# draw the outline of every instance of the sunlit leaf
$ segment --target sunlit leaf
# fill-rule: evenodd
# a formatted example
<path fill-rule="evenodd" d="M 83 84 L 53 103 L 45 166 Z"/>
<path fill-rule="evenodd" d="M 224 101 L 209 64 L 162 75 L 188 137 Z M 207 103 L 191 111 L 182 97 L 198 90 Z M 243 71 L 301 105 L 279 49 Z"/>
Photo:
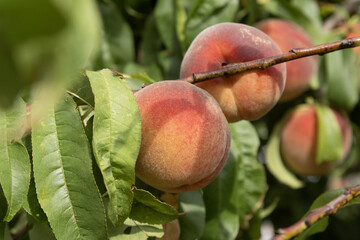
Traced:
<path fill-rule="evenodd" d="M 87 71 L 95 98 L 95 112 L 93 126 L 93 151 L 98 165 L 102 173 L 110 200 L 108 208 L 108 214 L 110 219 L 115 225 L 119 225 L 129 216 L 133 199 L 133 193 L 132 188 L 135 183 L 135 162 L 140 148 L 141 132 L 140 113 L 134 96 L 126 80 L 121 78 L 108 69 L 105 69 L 98 72 Z"/>
<path fill-rule="evenodd" d="M 33 153 L 33 167 L 37 196 L 40 204 L 47 216 L 51 227 L 57 239 L 106 239 L 107 235 L 106 228 L 105 211 L 92 172 L 92 163 L 89 146 L 75 103 L 69 96 L 54 107 L 50 107 L 46 109 L 46 113 L 39 123 L 40 124 L 33 123 L 32 139 Z M 40 101 L 32 105 L 32 109 L 42 107 Z"/>

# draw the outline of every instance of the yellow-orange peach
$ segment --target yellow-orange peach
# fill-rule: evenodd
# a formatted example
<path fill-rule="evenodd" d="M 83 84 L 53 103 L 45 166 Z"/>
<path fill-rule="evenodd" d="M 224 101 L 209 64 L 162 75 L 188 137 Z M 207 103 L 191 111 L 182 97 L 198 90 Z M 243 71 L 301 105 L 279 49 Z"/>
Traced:
<path fill-rule="evenodd" d="M 191 76 L 193 73 L 206 72 L 219 69 L 223 66 L 233 63 L 249 61 L 270 56 L 281 54 L 281 50 L 272 39 L 258 29 L 247 25 L 236 23 L 221 23 L 212 26 L 204 30 L 193 40 L 184 57 L 181 65 L 180 78 Z M 228 121 L 233 122 L 244 119 L 249 120 L 256 120 L 264 115 L 276 104 L 280 97 L 285 86 L 286 76 L 286 64 L 279 64 L 263 70 L 258 69 L 249 71 L 232 76 L 218 78 L 198 83 L 196 85 L 208 91 L 219 103 Z"/>
<path fill-rule="evenodd" d="M 294 111 L 284 125 L 282 131 L 280 141 L 280 149 L 284 163 L 289 167 L 289 169 L 298 174 L 304 176 L 319 176 L 328 174 L 332 169 L 342 162 L 348 153 L 352 142 L 352 130 L 347 118 L 336 111 L 332 110 L 338 122 L 341 131 L 343 142 L 343 152 L 342 157 L 335 162 L 324 161 L 319 164 L 316 163 L 317 133 L 317 117 L 316 110 L 314 105 L 303 105 Z"/>
<path fill-rule="evenodd" d="M 180 81 L 162 81 L 150 85 L 134 94 L 139 106 L 141 118 L 141 129 L 142 135 L 140 151 L 136 164 L 136 175 L 144 182 L 160 190 L 174 193 L 194 190 L 203 187 L 212 181 L 220 172 L 229 154 L 230 140 L 230 133 L 228 124 L 224 115 L 215 99 L 205 91 L 189 83 Z"/>
<path fill-rule="evenodd" d="M 312 40 L 308 35 L 301 27 L 294 23 L 278 19 L 265 19 L 254 26 L 259 29 L 271 37 L 278 45 L 283 53 L 289 52 L 290 49 L 295 48 L 307 48 L 313 46 Z M 318 67 L 318 61 L 317 56 L 308 57 L 286 62 L 287 70 L 286 85 L 283 94 L 280 99 L 280 103 L 291 100 L 299 96 L 308 89 L 312 78 L 316 72 Z"/>

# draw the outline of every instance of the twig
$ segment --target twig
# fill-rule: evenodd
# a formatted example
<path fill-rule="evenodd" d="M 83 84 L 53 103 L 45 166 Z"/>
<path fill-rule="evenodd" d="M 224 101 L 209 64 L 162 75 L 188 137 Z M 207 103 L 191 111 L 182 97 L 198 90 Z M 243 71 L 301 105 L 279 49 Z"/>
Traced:
<path fill-rule="evenodd" d="M 356 37 L 343 40 L 319 45 L 308 48 L 293 48 L 287 53 L 279 55 L 268 57 L 246 62 L 229 64 L 217 70 L 208 72 L 198 73 L 193 73 L 193 75 L 179 80 L 184 81 L 191 83 L 195 83 L 205 81 L 207 80 L 225 76 L 229 76 L 241 73 L 242 72 L 257 69 L 265 69 L 271 66 L 293 60 L 310 56 L 315 55 L 322 55 L 336 51 L 348 48 L 352 48 L 360 46 L 360 37 Z"/>
<path fill-rule="evenodd" d="M 298 235 L 317 222 L 323 218 L 327 216 L 334 215 L 342 206 L 346 205 L 349 201 L 358 196 L 360 196 L 360 184 L 356 186 L 347 190 L 341 195 L 337 197 L 325 205 L 321 207 L 315 209 L 309 212 L 305 218 L 290 226 L 286 228 L 279 229 L 276 236 L 274 236 L 273 240 L 285 240 L 290 239 Z"/>

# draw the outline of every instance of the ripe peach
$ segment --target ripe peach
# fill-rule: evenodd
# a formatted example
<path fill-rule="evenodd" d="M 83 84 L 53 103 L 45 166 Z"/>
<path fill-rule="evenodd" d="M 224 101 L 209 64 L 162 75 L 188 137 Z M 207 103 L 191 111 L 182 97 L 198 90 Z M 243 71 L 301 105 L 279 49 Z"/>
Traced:
<path fill-rule="evenodd" d="M 265 19 L 254 26 L 256 27 L 264 32 L 272 38 L 280 48 L 283 53 L 287 52 L 293 48 L 307 48 L 313 46 L 311 39 L 302 28 L 294 23 L 278 19 Z M 283 94 L 280 99 L 280 103 L 291 100 L 299 96 L 309 88 L 310 82 L 318 67 L 318 61 L 317 56 L 308 57 L 286 62 L 287 70 L 286 85 Z"/>
<path fill-rule="evenodd" d="M 314 105 L 303 105 L 294 111 L 284 125 L 282 131 L 280 141 L 280 149 L 284 162 L 291 170 L 300 175 L 307 176 L 318 176 L 325 175 L 344 160 L 350 149 L 352 138 L 352 130 L 347 118 L 334 110 L 332 110 L 335 115 L 339 125 L 343 139 L 343 153 L 341 158 L 335 162 L 327 162 L 325 161 L 320 164 L 316 164 L 317 130 L 317 119 L 316 110 Z"/>
<path fill-rule="evenodd" d="M 227 121 L 215 99 L 205 91 L 189 83 L 180 81 L 161 81 L 148 86 L 134 94 L 139 105 L 141 120 L 142 137 L 140 151 L 136 164 L 136 175 L 147 184 L 164 191 L 174 193 L 194 190 L 203 187 L 212 181 L 221 170 L 229 154 L 230 140 L 230 131 Z"/>
<path fill-rule="evenodd" d="M 237 23 L 221 23 L 212 26 L 204 30 L 193 40 L 184 57 L 181 65 L 180 78 L 191 76 L 194 73 L 211 71 L 219 69 L 224 66 L 232 63 L 249 61 L 270 56 L 281 54 L 280 50 L 273 40 L 264 33 L 253 27 Z M 219 103 L 228 121 L 233 122 L 244 119 L 249 120 L 256 120 L 264 115 L 276 104 L 280 97 L 285 86 L 286 68 L 285 64 L 279 64 L 263 70 L 258 69 L 249 71 L 232 76 L 218 78 L 198 83 L 196 85 L 208 91 Z"/>

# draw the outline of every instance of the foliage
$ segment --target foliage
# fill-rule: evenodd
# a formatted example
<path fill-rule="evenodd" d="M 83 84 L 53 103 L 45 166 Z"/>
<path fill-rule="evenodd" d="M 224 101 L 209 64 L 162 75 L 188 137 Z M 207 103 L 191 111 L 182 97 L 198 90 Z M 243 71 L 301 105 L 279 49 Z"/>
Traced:
<path fill-rule="evenodd" d="M 272 228 L 284 227 L 299 220 L 310 207 L 320 206 L 342 193 L 344 188 L 359 183 L 360 104 L 359 100 L 360 80 L 358 69 L 360 60 L 351 49 L 332 53 L 320 58 L 319 72 L 312 81 L 312 88 L 302 96 L 288 103 L 278 105 L 262 119 L 253 122 L 245 121 L 231 124 L 231 153 L 223 170 L 215 180 L 203 189 L 179 195 L 179 210 L 160 200 L 161 193 L 141 182 L 135 175 L 135 162 L 139 151 L 141 138 L 141 118 L 132 90 L 161 80 L 178 78 L 182 57 L 197 34 L 207 27 L 220 22 L 239 22 L 251 25 L 263 19 L 275 17 L 290 20 L 302 26 L 316 44 L 343 39 L 346 34 L 340 29 L 323 30 L 322 26 L 342 5 L 337 1 L 290 0 L 239 1 L 235 0 L 110 0 L 97 1 L 41 0 L 25 1 L 5 0 L 0 2 L 0 107 L 0 239 L 115 239 L 137 239 L 158 238 L 163 235 L 163 224 L 179 218 L 182 239 L 252 239 L 260 237 L 262 222 L 271 222 Z M 354 137 L 352 151 L 344 164 L 332 175 L 316 178 L 304 178 L 291 173 L 281 161 L 279 150 L 279 132 L 285 117 L 299 105 L 311 101 L 315 101 L 335 108 L 347 115 L 353 123 Z M 356 224 L 360 217 L 353 209 L 358 209 L 359 200 L 355 199 L 332 218 L 321 220 L 297 238 L 305 239 L 316 233 L 316 239 L 327 239 L 328 235 L 339 236 L 345 231 L 336 225 L 347 225 L 346 233 L 347 239 L 360 234 Z M 325 119 L 320 127 L 319 137 L 332 140 L 319 145 L 320 153 L 330 159 L 339 155 L 339 129 L 335 129 L 335 135 L 326 131 L 337 121 L 320 106 L 317 113 Z M 343 22 L 353 22 L 357 17 L 349 13 Z M 318 196 L 335 185 L 339 188 Z"/>

